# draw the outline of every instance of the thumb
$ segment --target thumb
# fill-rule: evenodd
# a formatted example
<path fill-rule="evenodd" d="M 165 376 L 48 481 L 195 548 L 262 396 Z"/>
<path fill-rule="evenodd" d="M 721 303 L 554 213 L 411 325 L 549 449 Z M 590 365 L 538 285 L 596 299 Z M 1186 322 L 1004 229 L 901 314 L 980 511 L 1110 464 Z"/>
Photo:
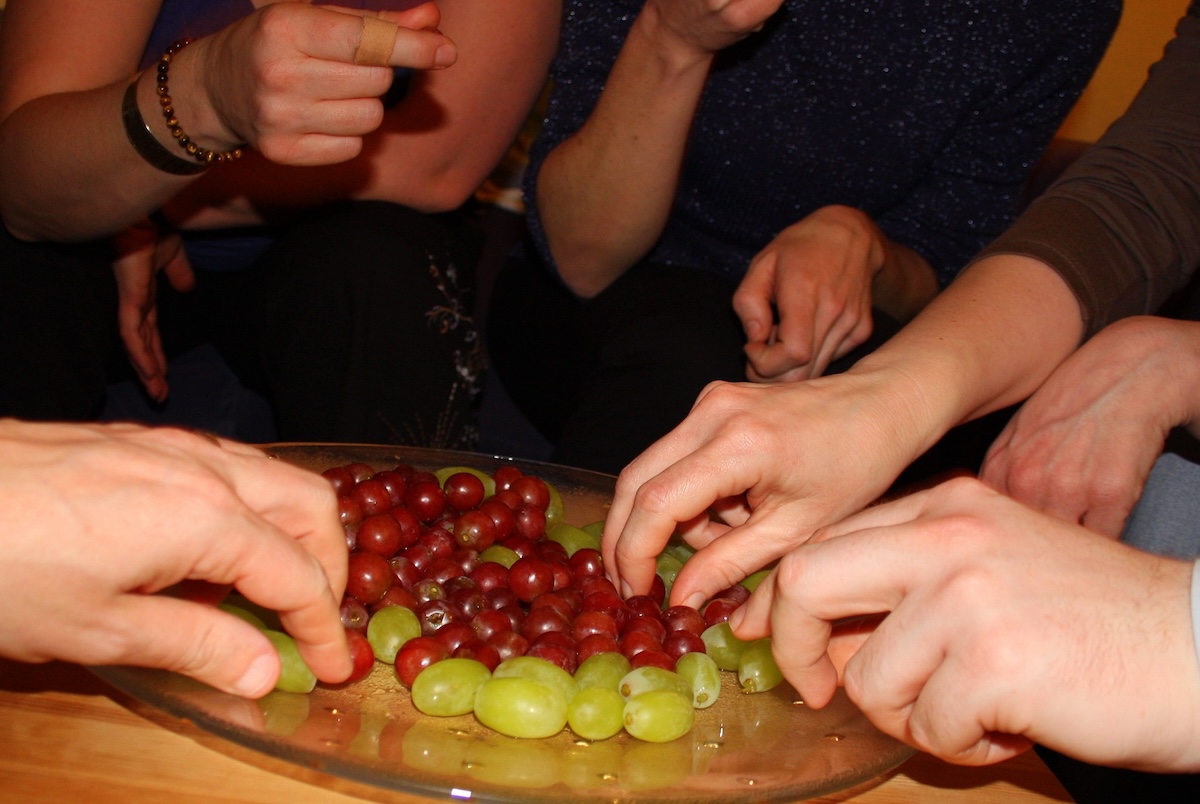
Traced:
<path fill-rule="evenodd" d="M 161 595 L 127 595 L 121 600 L 120 622 L 137 623 L 135 629 L 125 629 L 125 640 L 118 654 L 111 657 L 111 663 L 127 664 L 168 670 L 186 675 L 222 691 L 249 698 L 261 697 L 273 689 L 280 674 L 280 661 L 278 653 L 267 637 L 252 625 L 215 607 Z"/>

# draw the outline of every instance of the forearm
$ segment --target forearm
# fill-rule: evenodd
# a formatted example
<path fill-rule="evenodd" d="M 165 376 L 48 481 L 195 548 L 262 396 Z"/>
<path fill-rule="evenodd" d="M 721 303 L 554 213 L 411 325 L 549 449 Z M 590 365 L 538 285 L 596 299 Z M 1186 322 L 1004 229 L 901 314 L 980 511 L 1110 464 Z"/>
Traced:
<path fill-rule="evenodd" d="M 903 443 L 898 447 L 914 459 L 949 429 L 961 423 L 1025 399 L 1076 348 L 1082 335 L 1082 320 L 1078 302 L 1066 284 L 1050 267 L 1029 259 L 1005 255 L 984 260 L 971 266 L 892 339 L 857 363 L 850 373 L 896 372 L 904 381 L 898 385 L 893 407 L 906 415 L 907 433 L 898 434 Z"/>
<path fill-rule="evenodd" d="M 586 123 L 548 156 L 538 175 L 538 208 L 551 252 L 565 282 L 583 296 L 595 295 L 652 248 L 669 216 L 691 123 L 713 56 L 683 45 L 664 33 L 653 4 L 648 4 L 634 23 L 597 104 Z"/>
<path fill-rule="evenodd" d="M 13 235 L 23 239 L 74 241 L 111 235 L 157 207 L 195 177 L 172 175 L 152 167 L 132 147 L 122 125 L 121 104 L 127 84 L 123 81 L 93 90 L 51 95 L 27 103 L 6 119 L 0 129 L 0 215 Z M 139 107 L 147 120 L 165 127 L 154 98 L 153 75 L 148 75 L 139 82 Z M 86 132 L 86 148 L 81 141 L 81 133 Z"/>

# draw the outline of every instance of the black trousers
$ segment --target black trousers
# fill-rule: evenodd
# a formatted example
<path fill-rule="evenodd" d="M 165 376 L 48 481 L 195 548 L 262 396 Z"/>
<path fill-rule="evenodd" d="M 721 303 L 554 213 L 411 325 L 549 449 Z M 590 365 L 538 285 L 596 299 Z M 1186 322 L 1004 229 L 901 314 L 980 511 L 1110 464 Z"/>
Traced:
<path fill-rule="evenodd" d="M 168 354 L 179 354 L 203 342 L 214 345 L 245 386 L 261 393 L 272 404 L 278 436 L 283 440 L 367 442 L 469 448 L 476 440 L 475 408 L 486 358 L 473 321 L 471 291 L 478 246 L 470 211 L 435 217 L 383 202 L 356 202 L 322 208 L 279 231 L 273 246 L 249 269 L 232 271 L 199 271 L 196 290 L 182 295 L 159 283 L 159 321 Z M 37 420 L 92 420 L 104 406 L 106 385 L 132 377 L 116 328 L 116 295 L 109 249 L 103 244 L 73 247 L 22 243 L 0 230 L 0 415 Z"/>

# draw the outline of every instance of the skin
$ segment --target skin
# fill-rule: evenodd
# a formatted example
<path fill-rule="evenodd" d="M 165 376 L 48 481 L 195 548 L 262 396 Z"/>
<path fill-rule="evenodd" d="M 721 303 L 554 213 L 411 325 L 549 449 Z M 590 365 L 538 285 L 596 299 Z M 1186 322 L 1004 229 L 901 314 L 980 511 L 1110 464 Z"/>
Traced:
<path fill-rule="evenodd" d="M 606 565 L 625 593 L 644 593 L 649 587 L 656 558 L 676 530 L 697 550 L 671 587 L 671 602 L 696 605 L 805 542 L 817 530 L 860 510 L 883 494 L 900 472 L 954 425 L 1027 398 L 1076 347 L 1083 333 L 1082 317 L 1073 293 L 1053 270 L 1034 259 L 1000 255 L 974 264 L 903 330 L 846 373 L 803 382 L 774 385 L 715 383 L 707 388 L 683 422 L 638 457 L 620 475 L 601 543 Z"/>
<path fill-rule="evenodd" d="M 1086 761 L 1156 771 L 1193 772 L 1200 768 L 1200 727 L 1193 716 L 1200 706 L 1200 686 L 1190 609 L 1191 563 L 1147 554 L 1018 503 L 967 477 L 859 513 L 820 532 L 810 543 L 788 554 L 729 622 L 739 636 L 749 638 L 773 633 L 774 658 L 808 705 L 819 708 L 829 701 L 841 675 L 848 696 L 885 732 L 949 761 L 974 765 L 1003 761 L 1038 742 Z M 874 630 L 830 643 L 839 618 L 884 613 Z"/>
<path fill-rule="evenodd" d="M 0 644 L 6 657 L 34 663 L 57 659 L 86 664 L 129 664 L 173 670 L 244 697 L 260 697 L 272 689 L 280 671 L 278 655 L 267 639 L 252 626 L 212 606 L 213 592 L 233 587 L 254 602 L 277 611 L 311 669 L 322 681 L 339 682 L 349 675 L 351 664 L 338 609 L 346 578 L 346 549 L 333 489 L 322 477 L 271 459 L 255 448 L 179 430 L 121 425 L 36 424 L 0 419 L 0 498 L 0 524 L 6 559 L 0 570 L 0 589 L 8 602 L 0 614 Z M 209 589 L 208 601 L 159 592 L 197 584 Z"/>
<path fill-rule="evenodd" d="M 550 153 L 538 176 L 539 210 L 549 246 L 563 281 L 580 297 L 594 297 L 650 252 L 667 224 L 676 192 L 691 124 L 713 60 L 720 51 L 756 33 L 780 6 L 780 0 L 648 0 L 632 27 L 595 108 L 580 130 Z M 830 361 L 862 343 L 870 335 L 872 302 L 907 321 L 938 291 L 932 267 L 916 253 L 887 239 L 866 215 L 849 207 L 827 206 L 785 230 L 754 259 L 733 303 L 746 331 L 747 378 L 754 381 L 783 381 L 820 375 Z"/>
<path fill-rule="evenodd" d="M 1116 538 L 1120 533 L 1172 428 L 1186 425 L 1196 435 L 1200 409 L 1194 390 L 1200 386 L 1200 323 L 1142 316 L 1122 320 L 1105 328 L 1068 359 L 1019 410 L 990 449 L 979 477 L 991 486 L 1038 509 Z"/>
<path fill-rule="evenodd" d="M 257 13 L 183 49 L 171 63 L 170 86 L 180 116 L 194 140 L 222 150 L 244 140 L 251 145 L 241 160 L 195 177 L 176 177 L 150 168 L 128 145 L 116 110 L 129 75 L 133 74 L 160 3 L 140 0 L 109 13 L 92 4 L 82 10 L 74 0 L 9 3 L 0 44 L 0 169 L 25 179 L 0 186 L 0 212 L 13 235 L 29 239 L 76 240 L 116 234 L 119 334 L 149 396 L 163 402 L 169 391 L 156 321 L 155 272 L 162 269 L 176 289 L 187 290 L 195 283 L 191 268 L 172 233 L 159 234 L 143 216 L 158 208 L 176 229 L 205 229 L 278 222 L 313 206 L 349 199 L 389 201 L 431 213 L 458 208 L 484 179 L 511 144 L 542 87 L 557 40 L 559 0 L 536 0 L 481 6 L 468 0 L 440 0 L 400 12 L 351 11 L 296 2 L 260 3 Z M 373 14 L 401 26 L 390 64 L 414 68 L 405 98 L 386 110 L 379 99 L 395 78 L 390 68 L 352 65 L 364 14 Z M 139 79 L 139 106 L 146 121 L 159 119 L 151 69 Z M 97 131 L 96 151 L 82 152 L 56 121 L 69 112 L 75 130 Z"/>

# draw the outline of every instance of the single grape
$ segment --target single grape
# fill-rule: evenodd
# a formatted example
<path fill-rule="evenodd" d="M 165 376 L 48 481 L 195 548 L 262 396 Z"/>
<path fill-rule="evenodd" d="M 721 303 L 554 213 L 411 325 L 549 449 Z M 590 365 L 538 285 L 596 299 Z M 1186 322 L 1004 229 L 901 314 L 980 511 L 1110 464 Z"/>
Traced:
<path fill-rule="evenodd" d="M 220 603 L 218 608 L 243 620 L 259 630 L 266 630 L 267 626 L 262 618 L 242 607 L 228 603 Z"/>
<path fill-rule="evenodd" d="M 513 676 L 497 677 L 494 673 L 492 678 L 483 682 L 478 689 L 474 705 L 474 714 L 482 724 L 504 735 L 523 738 L 546 738 L 558 733 L 567 725 L 567 700 L 558 689 L 527 677 Z M 497 671 L 505 666 L 502 662 Z"/>
<path fill-rule="evenodd" d="M 679 572 L 683 566 L 683 562 L 674 555 L 668 552 L 664 552 L 657 557 L 656 562 L 656 574 L 663 580 L 666 592 L 669 592 Z"/>
<path fill-rule="evenodd" d="M 783 676 L 772 654 L 770 637 L 766 637 L 750 642 L 742 653 L 738 668 L 738 676 L 743 692 L 748 693 L 765 692 L 779 685 L 783 680 Z"/>
<path fill-rule="evenodd" d="M 504 660 L 493 673 L 493 678 L 507 678 L 514 677 L 525 678 L 556 690 L 567 703 L 579 691 L 579 685 L 571 675 L 556 664 L 533 656 L 520 656 Z"/>
<path fill-rule="evenodd" d="M 300 654 L 293 638 L 284 632 L 267 629 L 262 631 L 272 643 L 280 657 L 281 669 L 275 688 L 287 692 L 310 693 L 315 687 L 317 679 Z"/>
<path fill-rule="evenodd" d="M 693 707 L 700 709 L 708 708 L 713 705 L 719 697 L 721 686 L 721 677 L 720 670 L 715 661 L 705 653 L 686 653 L 678 659 L 676 665 L 676 672 L 690 683 L 693 691 Z"/>
<path fill-rule="evenodd" d="M 688 734 L 694 722 L 695 712 L 690 695 L 685 696 L 671 689 L 652 689 L 626 701 L 623 712 L 624 729 L 631 735 L 643 741 L 661 743 L 668 742 Z"/>
<path fill-rule="evenodd" d="M 625 656 L 618 652 L 605 652 L 593 655 L 581 663 L 574 674 L 574 678 L 581 689 L 592 687 L 602 687 L 618 691 L 621 681 L 632 669 L 630 662 Z"/>
<path fill-rule="evenodd" d="M 476 500 L 474 492 L 468 495 L 466 499 L 459 502 L 450 501 L 450 504 L 459 510 L 465 510 L 476 507 L 485 499 L 495 494 L 496 486 L 494 479 L 485 473 L 475 468 L 464 466 L 451 466 L 441 468 L 433 473 L 446 492 L 448 500 L 466 488 L 471 489 L 478 489 L 479 496 Z M 473 479 L 467 480 L 456 475 L 466 475 Z M 475 482 L 479 482 L 477 488 Z"/>
<path fill-rule="evenodd" d="M 415 707 L 424 714 L 439 716 L 453 716 L 471 713 L 474 709 L 476 695 L 480 686 L 492 676 L 485 664 L 472 659 L 452 657 L 430 665 L 417 675 L 411 687 L 411 698 Z"/>
<path fill-rule="evenodd" d="M 623 729 L 625 700 L 615 689 L 594 686 L 580 690 L 569 703 L 567 709 L 567 723 L 571 730 L 580 737 L 590 740 L 605 740 L 619 733 Z"/>
<path fill-rule="evenodd" d="M 346 683 L 357 681 L 369 675 L 374 665 L 375 659 L 373 649 L 364 634 L 357 630 L 346 628 L 346 638 L 352 660 L 352 671 L 350 676 L 346 679 Z"/>
<path fill-rule="evenodd" d="M 711 626 L 704 631 L 701 636 L 706 646 L 706 652 L 716 663 L 721 670 L 737 671 L 741 657 L 749 643 L 736 637 L 726 621 Z"/>
<path fill-rule="evenodd" d="M 406 642 L 422 634 L 421 624 L 414 611 L 402 606 L 387 606 L 374 613 L 367 624 L 367 638 L 377 659 L 386 663 L 394 663 L 397 653 Z"/>
<path fill-rule="evenodd" d="M 620 680 L 617 690 L 627 701 L 649 691 L 664 689 L 676 692 L 691 701 L 693 697 L 693 690 L 689 681 L 678 673 L 653 666 L 634 667 Z"/>
<path fill-rule="evenodd" d="M 395 656 L 395 671 L 398 679 L 407 687 L 411 688 L 418 676 L 427 668 L 451 657 L 445 645 L 433 637 L 419 636 L 405 642 Z"/>
<path fill-rule="evenodd" d="M 588 533 L 580 528 L 565 523 L 561 523 L 549 528 L 546 533 L 546 538 L 562 546 L 569 557 L 584 548 L 598 550 L 601 543 Z"/>

